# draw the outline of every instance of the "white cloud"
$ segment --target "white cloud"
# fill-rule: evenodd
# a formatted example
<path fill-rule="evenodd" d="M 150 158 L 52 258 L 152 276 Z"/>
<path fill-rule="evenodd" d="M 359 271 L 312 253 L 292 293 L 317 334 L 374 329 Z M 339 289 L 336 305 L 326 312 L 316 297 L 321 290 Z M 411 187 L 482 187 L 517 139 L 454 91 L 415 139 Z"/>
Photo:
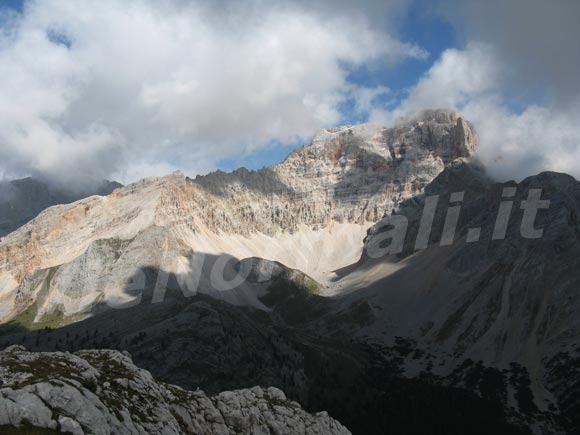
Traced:
<path fill-rule="evenodd" d="M 487 1 L 467 0 L 441 0 L 445 13 L 465 42 L 465 48 L 446 50 L 425 76 L 409 91 L 408 98 L 394 111 L 373 113 L 375 118 L 391 121 L 398 116 L 429 107 L 451 107 L 462 111 L 475 125 L 481 140 L 479 155 L 491 174 L 500 180 L 519 179 L 547 170 L 567 172 L 580 179 L 580 170 L 575 163 L 580 157 L 580 89 L 577 84 L 580 71 L 580 52 L 577 48 L 580 32 L 577 20 L 580 9 L 580 3 L 572 1 L 548 2 L 540 0 Z"/>
<path fill-rule="evenodd" d="M 580 179 L 580 170 L 577 164 L 580 159 L 580 127 L 577 121 L 580 117 L 580 105 L 561 109 L 530 104 L 522 113 L 515 113 L 491 100 L 477 100 L 465 106 L 463 110 L 467 117 L 473 120 L 480 135 L 481 143 L 479 154 L 481 160 L 487 167 L 490 174 L 501 180 L 520 179 L 545 171 L 555 171 L 568 173 Z"/>
<path fill-rule="evenodd" d="M 363 7 L 344 0 L 317 2 L 314 6 L 304 0 L 292 2 L 253 0 L 242 2 L 219 1 L 87 0 L 34 0 L 26 3 L 24 15 L 0 16 L 0 176 L 32 175 L 77 184 L 109 177 L 127 181 L 147 175 L 160 175 L 180 168 L 190 175 L 214 169 L 218 161 L 272 146 L 272 142 L 295 143 L 298 138 L 307 139 L 317 128 L 342 122 L 341 108 L 348 102 L 361 120 L 391 124 L 399 116 L 430 107 L 458 108 L 477 126 L 481 139 L 480 157 L 497 178 L 520 178 L 542 170 L 562 170 L 580 176 L 573 163 L 580 155 L 580 88 L 576 85 L 580 55 L 575 46 L 580 35 L 575 19 L 579 4 L 562 2 L 555 6 L 540 1 L 488 2 L 442 0 L 452 12 L 446 15 L 465 38 L 465 47 L 445 51 L 394 110 L 377 110 L 377 102 L 391 97 L 388 106 L 392 108 L 398 94 L 383 86 L 366 87 L 349 82 L 348 69 L 394 63 L 406 58 L 425 58 L 426 53 L 416 46 L 400 41 L 386 32 L 399 22 L 408 0 L 367 1 Z"/>
<path fill-rule="evenodd" d="M 518 111 L 511 109 L 509 88 L 512 84 L 509 68 L 498 54 L 496 48 L 489 44 L 470 42 L 464 50 L 447 49 L 423 77 L 409 90 L 406 98 L 393 111 L 375 110 L 370 116 L 372 122 L 391 124 L 400 117 L 413 115 L 418 110 L 433 108 L 452 108 L 460 111 L 475 125 L 480 137 L 479 157 L 491 175 L 500 180 L 519 179 L 547 170 L 566 172 L 580 178 L 580 170 L 576 163 L 580 158 L 580 125 L 577 121 L 580 117 L 580 97 L 566 105 L 550 104 L 531 104 Z"/>
<path fill-rule="evenodd" d="M 496 86 L 501 75 L 500 65 L 493 61 L 493 54 L 490 46 L 472 42 L 465 50 L 447 49 L 442 54 L 420 80 L 409 91 L 405 99 L 393 110 L 389 111 L 378 108 L 373 111 L 370 116 L 370 122 L 381 123 L 391 125 L 400 117 L 412 115 L 419 110 L 439 108 L 460 108 L 473 101 L 480 98 L 488 98 L 498 90 Z"/>
<path fill-rule="evenodd" d="M 0 45 L 0 171 L 10 175 L 29 173 L 65 181 L 81 179 L 90 181 L 117 174 L 126 179 L 178 168 L 193 173 L 211 170 L 219 159 L 262 147 L 274 140 L 284 142 L 311 135 L 318 127 L 340 122 L 339 106 L 353 97 L 360 109 L 368 111 L 371 99 L 386 89 L 364 89 L 347 82 L 347 67 L 383 62 L 395 62 L 407 57 L 424 58 L 425 52 L 370 26 L 362 14 L 327 13 L 330 9 L 310 11 L 299 3 L 292 7 L 279 3 L 247 2 L 242 6 L 206 3 L 102 0 L 98 2 L 45 0 L 27 2 L 23 16 L 4 17 Z"/>
<path fill-rule="evenodd" d="M 413 88 L 403 105 L 402 109 L 407 111 L 438 107 L 461 107 L 479 98 L 486 97 L 491 93 L 498 91 L 497 84 L 501 77 L 501 66 L 494 61 L 492 49 L 485 45 L 477 43 L 470 43 L 465 50 L 449 49 L 443 52 L 440 59 L 436 61 L 426 74 Z"/>

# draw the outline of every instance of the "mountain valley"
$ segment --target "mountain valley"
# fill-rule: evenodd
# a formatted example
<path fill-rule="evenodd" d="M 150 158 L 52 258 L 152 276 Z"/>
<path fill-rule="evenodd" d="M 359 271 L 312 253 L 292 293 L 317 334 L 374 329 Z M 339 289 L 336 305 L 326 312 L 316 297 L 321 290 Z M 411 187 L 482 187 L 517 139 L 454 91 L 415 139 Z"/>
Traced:
<path fill-rule="evenodd" d="M 0 241 L 0 346 L 21 345 L 42 359 L 45 352 L 74 352 L 82 357 L 86 349 L 112 349 L 129 352 L 135 365 L 149 371 L 158 380 L 186 390 L 203 389 L 210 397 L 230 390 L 276 387 L 311 413 L 326 412 L 353 433 L 440 434 L 575 434 L 579 425 L 577 414 L 580 356 L 578 349 L 580 227 L 580 183 L 566 174 L 544 173 L 516 182 L 499 183 L 491 179 L 476 158 L 478 139 L 474 127 L 456 111 L 427 111 L 390 129 L 366 125 L 328 129 L 317 133 L 311 143 L 293 152 L 280 164 L 257 171 L 217 172 L 191 179 L 180 173 L 138 181 L 109 193 L 49 208 Z M 549 207 L 540 208 L 532 223 L 541 236 L 532 237 L 522 229 L 525 211 L 522 206 L 538 189 Z M 389 253 L 396 216 L 408 222 L 400 250 Z M 424 246 L 418 247 L 426 209 L 434 197 L 438 199 Z M 505 201 L 512 203 L 502 237 L 497 237 L 498 217 Z M 446 232 L 448 216 L 452 207 L 461 207 L 452 237 Z M 329 423 L 338 434 L 342 425 Z"/>

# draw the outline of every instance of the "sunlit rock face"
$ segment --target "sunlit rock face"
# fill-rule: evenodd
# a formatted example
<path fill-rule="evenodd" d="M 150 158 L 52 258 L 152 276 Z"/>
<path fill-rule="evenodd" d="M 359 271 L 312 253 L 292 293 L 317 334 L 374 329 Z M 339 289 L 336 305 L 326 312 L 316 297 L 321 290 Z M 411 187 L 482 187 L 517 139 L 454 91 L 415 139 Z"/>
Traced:
<path fill-rule="evenodd" d="M 145 179 L 117 190 L 107 196 L 94 196 L 74 203 L 49 208 L 32 221 L 4 238 L 0 244 L 0 315 L 4 322 L 27 311 L 27 320 L 37 323 L 54 313 L 73 319 L 86 317 L 97 304 L 106 306 L 110 300 L 132 302 L 125 291 L 139 271 L 155 269 L 178 275 L 188 274 L 191 267 L 189 259 L 192 253 L 215 256 L 227 254 L 239 259 L 255 257 L 276 261 L 306 273 L 326 285 L 335 275 L 335 271 L 358 260 L 367 228 L 404 200 L 418 193 L 446 167 L 457 158 L 472 156 L 477 144 L 477 137 L 471 125 L 454 111 L 426 111 L 416 118 L 405 120 L 393 128 L 364 125 L 319 130 L 310 144 L 294 151 L 280 164 L 257 171 L 237 170 L 232 173 L 217 172 L 191 180 L 179 172 L 165 177 Z M 224 297 L 232 303 L 258 305 L 252 289 L 243 287 Z"/>
<path fill-rule="evenodd" d="M 0 181 L 0 237 L 7 235 L 31 220 L 46 208 L 60 204 L 67 204 L 92 195 L 107 195 L 123 185 L 115 182 L 104 181 L 98 185 L 91 188 L 83 188 L 79 190 L 73 187 L 67 188 L 54 186 L 33 178 L 25 178 L 9 181 Z"/>

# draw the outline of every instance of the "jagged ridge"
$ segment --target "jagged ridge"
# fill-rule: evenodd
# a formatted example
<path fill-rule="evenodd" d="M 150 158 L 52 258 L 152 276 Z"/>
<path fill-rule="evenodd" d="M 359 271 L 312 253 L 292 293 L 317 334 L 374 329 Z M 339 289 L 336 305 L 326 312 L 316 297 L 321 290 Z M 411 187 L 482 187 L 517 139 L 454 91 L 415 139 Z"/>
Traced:
<path fill-rule="evenodd" d="M 84 350 L 73 354 L 57 352 L 51 353 L 31 353 L 18 345 L 0 352 L 0 427 L 4 433 L 11 426 L 19 427 L 25 425 L 79 435 L 85 434 L 102 435 L 118 434 L 169 435 L 173 434 L 222 435 L 245 433 L 269 435 L 332 435 L 347 435 L 351 433 L 326 413 L 308 414 L 295 402 L 289 401 L 280 389 L 255 387 L 250 389 L 224 392 L 210 398 L 202 391 L 187 391 L 172 385 L 157 382 L 150 373 L 135 366 L 129 356 L 110 350 Z"/>
<path fill-rule="evenodd" d="M 431 111 L 416 119 L 407 120 L 393 129 L 369 126 L 342 127 L 318 132 L 311 144 L 295 151 L 281 164 L 255 172 L 240 170 L 230 174 L 215 173 L 192 180 L 180 174 L 154 179 L 147 179 L 118 190 L 106 197 L 93 197 L 68 205 L 49 208 L 33 221 L 6 237 L 0 244 L 0 319 L 11 319 L 35 303 L 42 288 L 47 287 L 36 321 L 57 311 L 69 317 L 86 314 L 95 303 L 123 294 L 128 281 L 138 269 L 154 268 L 177 274 L 187 272 L 187 255 L 192 252 L 214 255 L 228 254 L 237 258 L 260 257 L 280 262 L 291 268 L 299 269 L 325 284 L 333 276 L 334 271 L 355 261 L 360 254 L 365 230 L 389 210 L 418 192 L 455 158 L 471 155 L 477 143 L 477 137 L 471 126 L 457 112 Z M 238 303 L 252 303 L 242 289 L 229 300 Z M 124 244 L 123 249 L 105 249 L 94 245 L 104 238 L 109 245 Z M 36 280 L 43 269 L 45 278 Z"/>

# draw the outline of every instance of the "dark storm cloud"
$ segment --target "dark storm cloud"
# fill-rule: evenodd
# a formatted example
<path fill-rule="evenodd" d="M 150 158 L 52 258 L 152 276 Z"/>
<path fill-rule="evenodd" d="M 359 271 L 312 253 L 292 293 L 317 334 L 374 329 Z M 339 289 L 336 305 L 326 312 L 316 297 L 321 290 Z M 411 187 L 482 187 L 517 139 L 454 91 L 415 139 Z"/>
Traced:
<path fill-rule="evenodd" d="M 533 90 L 546 90 L 548 97 L 558 104 L 574 104 L 580 95 L 578 80 L 580 69 L 580 0 L 557 0 L 553 1 L 535 0 L 464 0 L 443 2 L 442 11 L 454 24 L 460 36 L 466 41 L 476 40 L 490 44 L 510 74 L 509 87 L 523 93 Z"/>

